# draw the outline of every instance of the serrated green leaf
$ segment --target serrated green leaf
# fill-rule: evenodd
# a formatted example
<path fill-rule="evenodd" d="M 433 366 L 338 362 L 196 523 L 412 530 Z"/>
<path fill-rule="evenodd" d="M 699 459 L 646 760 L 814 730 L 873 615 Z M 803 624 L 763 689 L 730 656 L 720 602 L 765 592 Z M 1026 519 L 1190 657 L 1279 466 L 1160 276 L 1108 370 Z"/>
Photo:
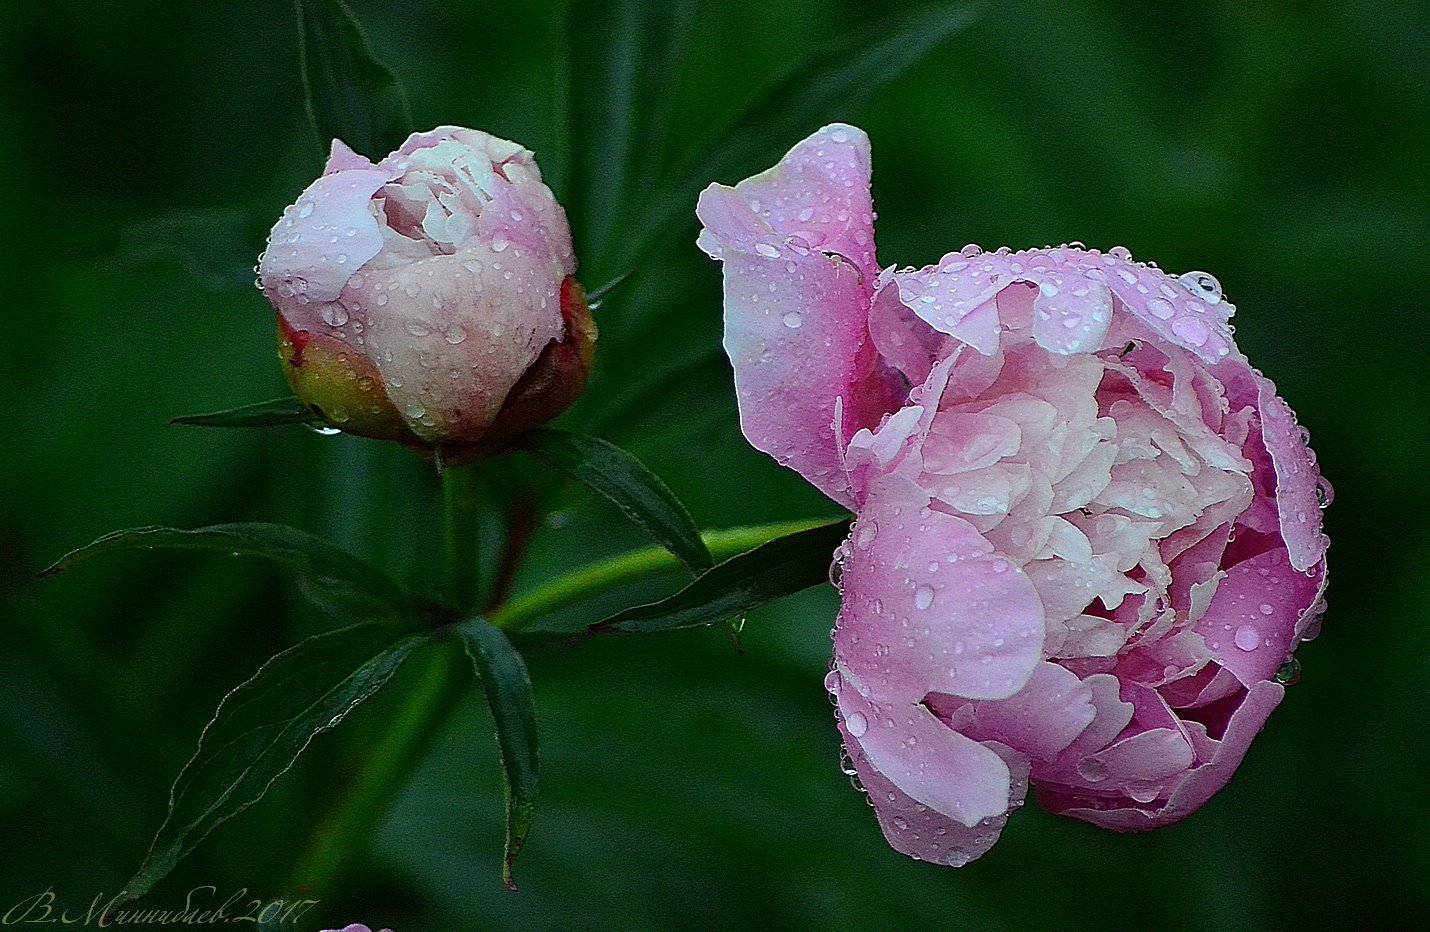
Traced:
<path fill-rule="evenodd" d="M 198 750 L 177 778 L 171 793 L 168 816 L 156 836 L 147 858 L 126 887 L 128 897 L 143 896 L 215 828 L 257 802 L 318 734 L 336 727 L 349 712 L 384 686 L 416 647 L 430 639 L 428 635 L 413 635 L 395 641 L 391 627 L 368 622 L 315 636 L 271 658 L 254 676 L 227 695 L 200 738 Z"/>
<path fill-rule="evenodd" d="M 281 563 L 301 575 L 305 592 L 328 608 L 339 609 L 349 616 L 373 616 L 397 619 L 416 616 L 417 603 L 384 573 L 354 555 L 313 534 L 285 525 L 265 523 L 232 523 L 192 529 L 165 527 L 144 527 L 113 532 L 65 555 L 39 575 L 52 576 L 96 555 L 129 550 L 173 549 L 222 552 L 260 557 Z"/>
<path fill-rule="evenodd" d="M 781 537 L 718 564 L 676 594 L 656 602 L 627 609 L 590 626 L 595 631 L 613 630 L 648 633 L 709 625 L 730 620 L 767 603 L 828 581 L 830 562 L 836 549 L 848 534 L 849 520 L 840 521 Z"/>
<path fill-rule="evenodd" d="M 299 36 L 300 64 L 307 109 L 321 149 L 325 154 L 332 139 L 341 139 L 354 150 L 375 160 L 396 149 L 413 129 L 407 93 L 391 71 L 376 59 L 360 24 L 343 0 L 295 0 Z"/>
<path fill-rule="evenodd" d="M 622 257 L 626 263 L 638 258 L 648 246 L 663 239 L 674 225 L 692 221 L 697 192 L 714 180 L 731 183 L 770 166 L 793 144 L 822 125 L 847 116 L 875 91 L 905 72 L 936 47 L 968 26 L 976 16 L 966 3 L 941 5 L 892 19 L 883 29 L 863 31 L 813 54 L 795 66 L 786 76 L 725 124 L 715 127 L 685 164 L 645 197 L 646 211 L 634 225 L 635 235 L 627 238 L 630 248 Z"/>
<path fill-rule="evenodd" d="M 297 398 L 290 396 L 211 413 L 176 417 L 171 423 L 180 425 L 227 428 L 248 428 L 322 423 L 322 419 Z"/>
<path fill-rule="evenodd" d="M 527 452 L 605 497 L 697 574 L 709 568 L 714 562 L 696 524 L 685 507 L 664 482 L 633 455 L 606 440 L 573 432 L 551 429 L 539 429 L 517 436 L 510 445 Z"/>
<path fill-rule="evenodd" d="M 538 740 L 535 701 L 525 663 L 504 632 L 481 618 L 473 618 L 454 627 L 473 663 L 494 721 L 503 769 L 507 818 L 503 875 L 503 881 L 509 889 L 516 890 L 512 872 L 513 864 L 524 844 L 532 826 L 538 794 Z"/>
<path fill-rule="evenodd" d="M 583 264 L 589 272 L 609 273 L 603 261 L 638 198 L 646 195 L 659 161 L 652 154 L 662 136 L 669 111 L 675 74 L 687 44 L 695 7 L 694 0 L 572 0 L 565 5 L 561 26 L 565 64 L 565 121 L 569 136 L 569 164 L 565 198 Z"/>

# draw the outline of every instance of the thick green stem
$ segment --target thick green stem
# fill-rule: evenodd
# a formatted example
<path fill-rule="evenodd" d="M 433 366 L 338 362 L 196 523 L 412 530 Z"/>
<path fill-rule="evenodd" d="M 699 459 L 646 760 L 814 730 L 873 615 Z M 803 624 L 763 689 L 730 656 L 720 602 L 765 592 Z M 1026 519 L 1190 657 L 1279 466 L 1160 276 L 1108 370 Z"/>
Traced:
<path fill-rule="evenodd" d="M 443 584 L 446 601 L 464 615 L 477 607 L 480 590 L 480 492 L 477 462 L 448 468 L 442 473 L 443 512 L 444 570 Z"/>
<path fill-rule="evenodd" d="M 609 589 L 677 570 L 683 566 L 670 552 L 660 547 L 650 547 L 617 555 L 585 566 L 548 582 L 534 590 L 512 600 L 491 614 L 490 621 L 499 627 L 519 629 L 535 622 L 559 609 L 599 594 Z M 732 528 L 705 532 L 702 536 L 716 561 L 722 561 L 778 537 L 826 524 L 829 518 L 814 520 Z"/>

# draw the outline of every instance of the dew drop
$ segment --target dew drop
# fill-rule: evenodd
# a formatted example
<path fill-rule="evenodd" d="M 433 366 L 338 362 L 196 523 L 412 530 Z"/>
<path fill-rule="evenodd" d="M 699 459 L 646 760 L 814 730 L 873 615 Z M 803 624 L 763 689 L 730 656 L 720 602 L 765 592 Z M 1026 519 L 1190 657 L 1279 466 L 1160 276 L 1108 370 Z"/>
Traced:
<path fill-rule="evenodd" d="M 927 610 L 933 603 L 935 594 L 933 588 L 925 583 L 916 588 L 914 601 L 915 607 L 920 610 Z"/>
<path fill-rule="evenodd" d="M 1256 649 L 1260 643 L 1260 637 L 1255 629 L 1249 625 L 1243 625 L 1237 629 L 1234 638 L 1234 642 L 1237 648 L 1244 651 L 1251 651 Z"/>
<path fill-rule="evenodd" d="M 799 329 L 802 325 L 802 317 L 800 313 L 795 311 L 790 311 L 784 315 L 782 319 L 784 326 L 790 329 Z"/>
<path fill-rule="evenodd" d="M 845 722 L 846 727 L 850 735 L 856 739 L 861 737 L 866 733 L 868 725 L 866 717 L 861 712 L 854 712 L 846 717 Z"/>
<path fill-rule="evenodd" d="M 1223 294 L 1220 282 L 1210 273 L 1199 271 L 1191 271 L 1179 276 L 1179 281 L 1190 291 L 1210 304 L 1217 304 L 1222 300 Z"/>
<path fill-rule="evenodd" d="M 1301 663 L 1293 656 L 1287 659 L 1275 672 L 1275 679 L 1277 683 L 1284 685 L 1293 685 L 1299 681 L 1301 674 Z"/>
<path fill-rule="evenodd" d="M 1096 758 L 1088 757 L 1079 762 L 1076 769 L 1079 775 L 1084 779 L 1090 782 L 1095 783 L 1105 780 L 1109 773 L 1108 764 Z"/>

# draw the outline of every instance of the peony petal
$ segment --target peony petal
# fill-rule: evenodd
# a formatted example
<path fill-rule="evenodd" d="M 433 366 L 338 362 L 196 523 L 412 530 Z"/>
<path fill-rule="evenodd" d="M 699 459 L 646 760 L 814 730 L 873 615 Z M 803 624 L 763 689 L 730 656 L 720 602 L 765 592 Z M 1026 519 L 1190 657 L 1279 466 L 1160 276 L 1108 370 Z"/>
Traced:
<path fill-rule="evenodd" d="M 1202 636 L 1221 664 L 1248 687 L 1271 678 L 1293 648 L 1298 625 L 1319 598 L 1320 573 L 1309 577 L 1291 567 L 1285 548 L 1263 553 L 1230 567 L 1221 581 L 1206 613 L 1195 625 L 1196 632 Z"/>
<path fill-rule="evenodd" d="M 382 233 L 367 204 L 388 177 L 379 170 L 350 170 L 321 176 L 288 208 L 270 233 L 268 246 L 260 261 L 259 276 L 265 293 L 295 329 L 309 329 L 310 317 L 317 319 L 317 305 L 335 300 L 353 273 L 378 253 L 382 246 Z"/>
<path fill-rule="evenodd" d="M 937 715 L 957 731 L 977 741 L 996 741 L 1037 760 L 1054 758 L 1091 725 L 1096 713 L 1091 688 L 1073 673 L 1060 665 L 1045 662 L 1039 665 L 1025 687 L 1008 699 L 967 701 L 935 694 L 927 702 Z"/>
<path fill-rule="evenodd" d="M 1093 352 L 1103 344 L 1112 318 L 1112 295 L 1106 285 L 1080 275 L 1045 272 L 1038 277 L 1039 292 L 1033 306 L 1034 316 L 1033 334 L 1038 345 L 1052 352 L 1064 355 Z"/>
<path fill-rule="evenodd" d="M 866 325 L 877 267 L 874 262 L 867 136 L 849 127 L 834 124 L 794 147 L 777 166 L 732 188 L 713 184 L 702 193 L 697 212 L 705 228 L 698 243 L 725 264 L 725 347 L 733 363 L 743 431 L 751 444 L 796 470 L 840 503 L 852 504 L 848 480 L 840 465 L 834 426 L 835 399 L 844 398 L 845 421 L 839 431 L 847 437 L 878 419 L 867 416 L 851 389 L 871 365 Z"/>
<path fill-rule="evenodd" d="M 550 341 L 564 333 L 559 294 L 562 280 L 556 267 L 539 255 L 511 250 L 495 253 L 490 245 L 476 244 L 455 254 L 434 256 L 396 269 L 372 273 L 368 300 L 377 312 L 370 315 L 367 337 L 369 351 L 398 410 L 419 437 L 479 436 L 494 419 L 510 391 Z"/>
<path fill-rule="evenodd" d="M 1017 693 L 1040 663 L 1044 623 L 1042 606 L 1030 580 L 1008 560 L 994 553 L 988 541 L 963 519 L 930 509 L 930 496 L 903 475 L 883 477 L 875 483 L 853 529 L 842 579 L 843 601 L 835 635 L 835 657 L 882 701 L 918 702 L 931 691 L 970 698 L 1001 699 Z"/>
<path fill-rule="evenodd" d="M 1002 816 L 1009 809 L 1011 784 L 1009 766 L 991 749 L 950 729 L 922 704 L 910 703 L 878 704 L 859 692 L 858 683 L 845 675 L 837 690 L 838 711 L 844 732 L 867 759 L 871 767 L 910 798 L 972 829 L 982 820 Z"/>
<path fill-rule="evenodd" d="M 350 170 L 371 170 L 376 168 L 373 162 L 364 156 L 355 152 L 341 140 L 336 138 L 331 141 L 330 153 L 322 174 L 327 175 Z"/>
<path fill-rule="evenodd" d="M 1076 796 L 1051 788 L 1046 791 L 1039 789 L 1038 800 L 1044 808 L 1107 828 L 1123 831 L 1147 830 L 1179 821 L 1198 809 L 1225 786 L 1242 760 L 1251 742 L 1284 696 L 1284 688 L 1273 682 L 1261 682 L 1252 687 L 1234 712 L 1220 741 L 1207 743 L 1215 745 L 1211 759 L 1193 770 L 1172 789 L 1165 803 L 1138 804 L 1130 798 L 1103 808 L 1088 808 L 1089 798 Z"/>
<path fill-rule="evenodd" d="M 1321 496 L 1329 497 L 1329 489 L 1322 480 L 1302 429 L 1298 427 L 1294 414 L 1286 403 L 1276 395 L 1275 384 L 1256 373 L 1264 443 L 1274 465 L 1276 477 L 1276 500 L 1282 535 L 1288 546 L 1291 566 L 1303 572 L 1315 565 L 1325 553 L 1329 542 L 1323 533 L 1320 510 Z"/>
<path fill-rule="evenodd" d="M 1007 813 L 982 820 L 971 828 L 943 813 L 919 803 L 901 790 L 872 766 L 841 720 L 839 726 L 844 739 L 849 765 L 869 799 L 887 842 L 897 851 L 915 858 L 956 867 L 965 865 L 983 854 L 993 846 L 1006 823 Z M 1025 756 L 991 743 L 986 746 L 1003 758 L 1010 772 L 1009 810 L 1021 805 L 1026 794 L 1028 766 Z"/>

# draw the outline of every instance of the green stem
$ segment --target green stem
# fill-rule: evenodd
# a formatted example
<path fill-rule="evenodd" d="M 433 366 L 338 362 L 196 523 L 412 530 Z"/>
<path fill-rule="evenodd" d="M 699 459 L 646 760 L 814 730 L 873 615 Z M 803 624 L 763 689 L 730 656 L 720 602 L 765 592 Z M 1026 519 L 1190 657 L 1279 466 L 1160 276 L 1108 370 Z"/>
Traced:
<path fill-rule="evenodd" d="M 481 503 L 478 468 L 479 462 L 449 467 L 442 473 L 444 564 L 444 593 L 449 604 L 465 615 L 477 606 L 480 587 L 480 509 Z"/>
<path fill-rule="evenodd" d="M 312 835 L 306 852 L 294 873 L 290 889 L 309 889 L 322 898 L 332 894 L 350 866 L 366 849 L 394 796 L 424 756 L 446 717 L 464 693 L 469 663 L 454 642 L 443 642 L 411 665 L 420 667 L 413 685 L 375 743 L 363 749 L 363 764 L 354 776 L 342 801 L 330 810 Z"/>
<path fill-rule="evenodd" d="M 596 595 L 616 586 L 628 584 L 680 569 L 684 565 L 665 548 L 654 546 L 621 554 L 589 564 L 546 583 L 536 589 L 514 599 L 492 613 L 489 620 L 497 626 L 513 630 L 523 628 L 560 609 Z M 830 518 L 732 528 L 705 532 L 702 536 L 715 559 L 719 562 L 779 537 L 826 524 Z"/>
<path fill-rule="evenodd" d="M 314 833 L 289 887 L 310 889 L 319 895 L 330 895 L 354 860 L 363 853 L 390 803 L 425 754 L 447 715 L 466 691 L 468 660 L 454 642 L 444 639 L 426 657 L 417 677 L 375 742 L 363 749 L 363 763 L 340 800 L 330 809 Z M 479 479 L 476 463 L 448 468 L 442 473 L 443 523 L 443 565 L 442 590 L 450 608 L 465 616 L 477 605 L 480 593 L 480 508 Z"/>

